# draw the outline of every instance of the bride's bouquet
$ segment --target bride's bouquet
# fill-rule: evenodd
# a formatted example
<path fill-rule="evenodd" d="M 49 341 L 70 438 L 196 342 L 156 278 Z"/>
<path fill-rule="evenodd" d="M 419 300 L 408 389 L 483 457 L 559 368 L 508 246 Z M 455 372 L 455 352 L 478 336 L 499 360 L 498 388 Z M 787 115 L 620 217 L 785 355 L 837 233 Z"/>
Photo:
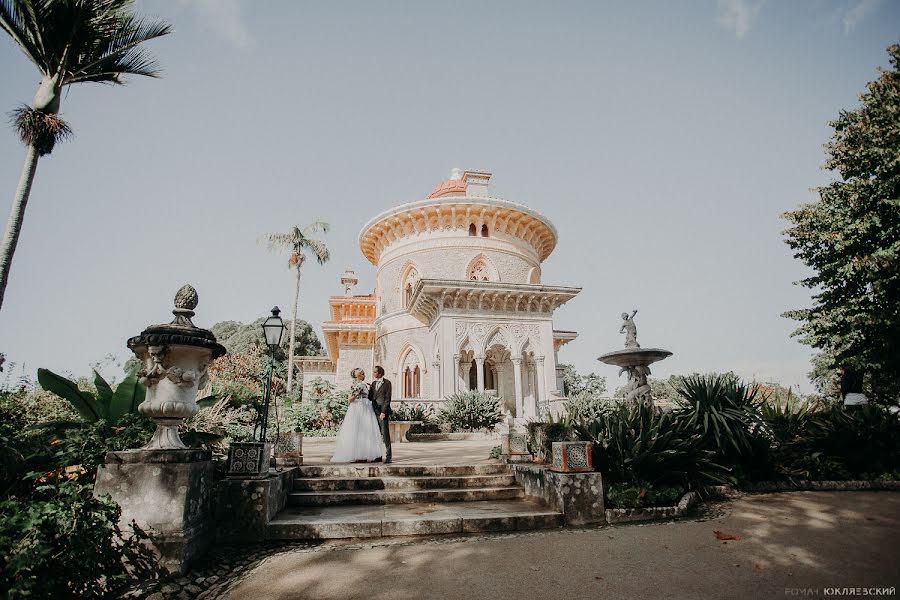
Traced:
<path fill-rule="evenodd" d="M 368 387 L 366 383 L 361 381 L 357 381 L 351 385 L 350 390 L 348 396 L 348 400 L 351 402 L 361 397 L 366 395 L 368 391 Z"/>

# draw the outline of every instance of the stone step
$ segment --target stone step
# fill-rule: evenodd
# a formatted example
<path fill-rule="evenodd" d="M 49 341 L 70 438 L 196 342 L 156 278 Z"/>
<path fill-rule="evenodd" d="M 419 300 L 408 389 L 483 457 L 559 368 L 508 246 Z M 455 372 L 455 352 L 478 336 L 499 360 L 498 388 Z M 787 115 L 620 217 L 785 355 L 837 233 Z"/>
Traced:
<path fill-rule="evenodd" d="M 524 530 L 562 527 L 563 515 L 530 498 L 504 501 L 482 501 L 447 504 L 426 503 L 373 506 L 288 507 L 279 513 L 267 526 L 267 539 L 288 540 L 385 537 L 390 536 L 431 535 Z"/>
<path fill-rule="evenodd" d="M 482 475 L 511 474 L 508 465 L 493 463 L 470 465 L 385 465 L 377 463 L 366 463 L 364 464 L 308 466 L 302 466 L 297 469 L 297 478 L 312 478 L 316 477 L 335 478 L 360 477 L 440 477 Z"/>
<path fill-rule="evenodd" d="M 307 491 L 381 490 L 420 490 L 434 488 L 460 488 L 509 487 L 515 485 L 515 477 L 511 474 L 490 475 L 445 476 L 441 477 L 428 476 L 390 477 L 324 477 L 298 478 L 293 481 L 293 492 Z"/>
<path fill-rule="evenodd" d="M 523 488 L 516 486 L 469 488 L 435 488 L 420 490 L 355 490 L 333 491 L 311 491 L 293 492 L 287 495 L 287 506 L 330 506 L 352 504 L 376 505 L 413 503 L 498 501 L 522 498 L 524 494 Z"/>

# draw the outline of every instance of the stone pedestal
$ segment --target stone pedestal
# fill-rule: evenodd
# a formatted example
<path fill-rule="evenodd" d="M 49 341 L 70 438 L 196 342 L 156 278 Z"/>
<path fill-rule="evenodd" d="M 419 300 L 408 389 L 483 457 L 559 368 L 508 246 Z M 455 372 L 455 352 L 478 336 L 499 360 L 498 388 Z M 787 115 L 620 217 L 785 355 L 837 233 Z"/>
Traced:
<path fill-rule="evenodd" d="M 133 521 L 150 535 L 161 566 L 172 573 L 185 573 L 193 561 L 206 551 L 212 538 L 211 499 L 214 486 L 214 471 L 210 451 L 193 449 L 179 450 L 151 450 L 144 449 L 108 453 L 105 464 L 99 469 L 94 491 L 95 496 L 109 495 L 122 509 L 120 524 L 126 530 Z"/>

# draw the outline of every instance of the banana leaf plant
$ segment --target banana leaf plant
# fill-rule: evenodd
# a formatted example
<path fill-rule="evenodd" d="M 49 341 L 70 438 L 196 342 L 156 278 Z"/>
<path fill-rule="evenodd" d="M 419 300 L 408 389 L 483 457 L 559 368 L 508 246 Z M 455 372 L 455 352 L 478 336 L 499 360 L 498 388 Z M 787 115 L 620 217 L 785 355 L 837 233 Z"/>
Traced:
<path fill-rule="evenodd" d="M 43 388 L 68 401 L 82 418 L 82 421 L 59 421 L 42 424 L 42 427 L 60 430 L 78 426 L 84 423 L 93 423 L 103 419 L 113 424 L 124 416 L 130 414 L 138 414 L 138 406 L 144 401 L 146 394 L 146 387 L 138 381 L 136 373 L 129 373 L 115 389 L 95 369 L 94 374 L 94 384 L 97 390 L 96 394 L 80 389 L 74 381 L 45 369 L 38 369 L 38 381 Z M 195 447 L 204 444 L 208 445 L 221 440 L 223 436 L 215 433 L 199 431 L 190 431 L 181 433 L 181 438 L 187 445 Z M 208 396 L 197 401 L 199 408 L 211 407 L 218 400 L 213 396 Z"/>

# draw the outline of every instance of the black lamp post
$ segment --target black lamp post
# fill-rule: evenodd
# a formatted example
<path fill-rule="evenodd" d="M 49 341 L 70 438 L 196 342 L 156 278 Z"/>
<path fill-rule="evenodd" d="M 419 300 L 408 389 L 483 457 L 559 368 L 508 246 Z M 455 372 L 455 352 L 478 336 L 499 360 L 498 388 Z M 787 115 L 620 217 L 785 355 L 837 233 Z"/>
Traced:
<path fill-rule="evenodd" d="M 262 327 L 266 343 L 269 348 L 271 355 L 271 359 L 265 377 L 265 391 L 259 441 L 265 443 L 266 437 L 272 384 L 273 380 L 275 359 L 275 352 L 280 346 L 285 328 L 283 321 L 280 317 L 280 310 L 276 305 L 271 312 L 272 314 L 263 322 Z"/>

